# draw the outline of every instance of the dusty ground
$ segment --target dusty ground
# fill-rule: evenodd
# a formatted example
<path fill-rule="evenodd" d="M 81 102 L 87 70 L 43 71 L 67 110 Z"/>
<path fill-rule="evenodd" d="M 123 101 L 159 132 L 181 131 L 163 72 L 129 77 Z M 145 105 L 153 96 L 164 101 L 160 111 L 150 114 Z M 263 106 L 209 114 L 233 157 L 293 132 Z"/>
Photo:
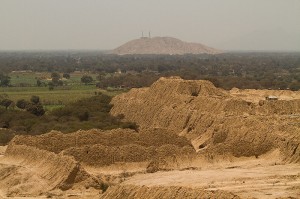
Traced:
<path fill-rule="evenodd" d="M 264 90 L 248 89 L 244 89 L 244 90 L 236 88 L 234 88 L 229 91 L 229 92 L 231 96 L 239 98 L 249 102 L 252 102 L 257 103 L 261 100 L 265 100 L 265 97 L 270 96 L 274 96 L 278 97 L 279 100 L 291 100 L 300 99 L 300 91 L 280 90 Z"/>
<path fill-rule="evenodd" d="M 194 187 L 192 188 L 200 187 L 209 190 L 222 190 L 231 192 L 243 198 L 253 197 L 258 198 L 267 198 L 290 197 L 300 198 L 300 165 L 296 164 L 289 165 L 276 165 L 270 166 L 253 165 L 249 167 L 241 166 L 233 166 L 225 168 L 220 166 L 219 168 L 198 170 L 175 171 L 165 172 L 159 172 L 152 174 L 143 174 L 137 175 L 124 182 L 126 184 L 136 185 L 143 186 L 141 185 L 150 186 L 171 186 Z"/>

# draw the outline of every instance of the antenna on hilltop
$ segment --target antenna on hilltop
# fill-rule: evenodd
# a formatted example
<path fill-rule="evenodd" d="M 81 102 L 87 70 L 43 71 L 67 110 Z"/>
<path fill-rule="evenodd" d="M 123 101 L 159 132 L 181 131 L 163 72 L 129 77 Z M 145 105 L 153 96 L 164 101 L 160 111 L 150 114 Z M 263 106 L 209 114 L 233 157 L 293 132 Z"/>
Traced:
<path fill-rule="evenodd" d="M 151 38 L 151 31 L 149 31 L 149 38 Z"/>
<path fill-rule="evenodd" d="M 143 32 L 142 30 L 142 39 L 144 37 Z"/>

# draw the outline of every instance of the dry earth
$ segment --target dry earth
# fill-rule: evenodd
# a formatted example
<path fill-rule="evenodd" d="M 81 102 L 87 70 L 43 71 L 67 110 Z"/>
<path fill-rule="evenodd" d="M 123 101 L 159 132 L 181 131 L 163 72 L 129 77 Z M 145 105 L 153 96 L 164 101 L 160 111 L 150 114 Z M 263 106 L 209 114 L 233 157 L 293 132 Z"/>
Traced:
<path fill-rule="evenodd" d="M 161 78 L 150 87 L 141 89 L 133 89 L 129 92 L 115 97 L 112 102 L 113 106 L 111 113 L 114 115 L 125 115 L 125 120 L 134 121 L 139 125 L 141 129 L 158 128 L 167 129 L 190 140 L 195 149 L 201 153 L 209 153 L 212 159 L 215 155 L 232 155 L 237 157 L 246 156 L 259 156 L 273 149 L 279 149 L 287 162 L 299 162 L 300 150 L 298 147 L 300 140 L 300 99 L 271 101 L 262 100 L 258 103 L 248 102 L 239 97 L 233 96 L 229 92 L 216 88 L 211 82 L 201 80 L 197 81 L 185 80 L 175 77 L 170 78 Z"/>
<path fill-rule="evenodd" d="M 280 90 L 264 90 L 248 89 L 244 89 L 244 90 L 236 88 L 234 88 L 230 90 L 230 95 L 235 97 L 240 98 L 246 101 L 250 102 L 259 103 L 260 100 L 265 100 L 265 97 L 270 96 L 276 96 L 281 100 L 293 100 L 300 99 L 300 91 Z"/>
<path fill-rule="evenodd" d="M 106 131 L 94 129 L 66 134 L 55 131 L 39 136 L 16 136 L 7 147 L 0 147 L 0 198 L 106 198 L 143 198 L 147 199 L 164 198 L 300 198 L 300 92 L 261 90 L 242 90 L 234 89 L 227 91 L 216 88 L 209 81 L 188 81 L 173 77 L 160 79 L 149 88 L 133 89 L 129 92 L 115 97 L 112 102 L 114 106 L 111 112 L 114 115 L 124 114 L 124 120 L 137 122 L 140 127 L 138 132 L 131 130 L 118 129 Z M 278 101 L 264 101 L 266 95 L 275 95 L 279 97 Z"/>
<path fill-rule="evenodd" d="M 239 196 L 242 198 L 271 198 L 288 197 L 300 198 L 300 164 L 278 165 L 262 165 L 258 161 L 252 162 L 256 165 L 248 165 L 251 161 L 247 161 L 247 165 L 230 164 L 225 167 L 222 165 L 214 165 L 210 168 L 196 170 L 192 170 L 163 172 L 159 172 L 152 174 L 140 174 L 133 177 L 124 183 L 127 185 L 150 186 L 159 186 L 163 187 L 168 186 L 173 186 L 195 188 L 202 188 L 206 190 L 220 190 L 229 192 Z"/>

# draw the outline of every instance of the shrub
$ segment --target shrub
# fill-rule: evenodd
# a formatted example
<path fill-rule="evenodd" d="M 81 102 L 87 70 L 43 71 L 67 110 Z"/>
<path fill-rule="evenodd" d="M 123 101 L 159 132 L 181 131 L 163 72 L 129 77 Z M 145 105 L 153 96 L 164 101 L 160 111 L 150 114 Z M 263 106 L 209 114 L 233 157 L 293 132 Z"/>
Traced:
<path fill-rule="evenodd" d="M 18 100 L 16 104 L 17 107 L 21 109 L 25 109 L 26 107 L 29 103 L 29 102 L 23 99 L 19 100 Z"/>
<path fill-rule="evenodd" d="M 92 83 L 93 82 L 93 78 L 91 76 L 85 75 L 81 78 L 81 82 L 87 84 Z"/>
<path fill-rule="evenodd" d="M 12 106 L 13 101 L 9 99 L 3 99 L 0 103 L 0 105 L 5 107 L 7 109 L 11 104 Z"/>
<path fill-rule="evenodd" d="M 70 74 L 66 73 L 64 73 L 63 76 L 64 78 L 69 79 L 70 79 Z"/>
<path fill-rule="evenodd" d="M 0 145 L 6 145 L 14 136 L 15 135 L 13 131 L 6 129 L 0 129 Z"/>
<path fill-rule="evenodd" d="M 80 121 L 88 121 L 89 119 L 89 112 L 88 111 L 84 111 L 83 112 L 79 112 L 78 111 L 77 116 Z"/>
<path fill-rule="evenodd" d="M 37 116 L 41 116 L 44 115 L 45 111 L 42 105 L 40 104 L 31 104 L 31 103 L 27 105 L 26 108 L 27 111 Z"/>
<path fill-rule="evenodd" d="M 40 102 L 40 98 L 37 96 L 32 96 L 30 100 L 33 104 L 38 104 Z"/>

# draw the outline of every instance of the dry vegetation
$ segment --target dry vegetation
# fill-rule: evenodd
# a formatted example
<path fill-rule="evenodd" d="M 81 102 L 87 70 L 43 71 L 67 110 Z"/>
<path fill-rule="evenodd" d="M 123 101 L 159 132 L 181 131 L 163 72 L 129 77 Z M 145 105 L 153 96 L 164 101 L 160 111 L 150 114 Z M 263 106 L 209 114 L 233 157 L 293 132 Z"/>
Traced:
<path fill-rule="evenodd" d="M 13 196 L 51 197 L 58 198 L 150 198 L 289 198 L 300 198 L 300 133 L 300 93 L 290 91 L 236 90 L 227 91 L 217 88 L 209 81 L 190 81 L 174 77 L 170 78 L 161 78 L 150 87 L 132 90 L 113 98 L 111 114 L 115 116 L 123 115 L 126 122 L 136 122 L 139 126 L 138 132 L 127 129 L 102 130 L 94 129 L 66 134 L 56 131 L 37 136 L 21 135 L 15 136 L 6 150 L 5 155 L 0 157 L 0 197 Z M 266 95 L 277 95 L 280 99 L 276 101 L 264 100 Z"/>

